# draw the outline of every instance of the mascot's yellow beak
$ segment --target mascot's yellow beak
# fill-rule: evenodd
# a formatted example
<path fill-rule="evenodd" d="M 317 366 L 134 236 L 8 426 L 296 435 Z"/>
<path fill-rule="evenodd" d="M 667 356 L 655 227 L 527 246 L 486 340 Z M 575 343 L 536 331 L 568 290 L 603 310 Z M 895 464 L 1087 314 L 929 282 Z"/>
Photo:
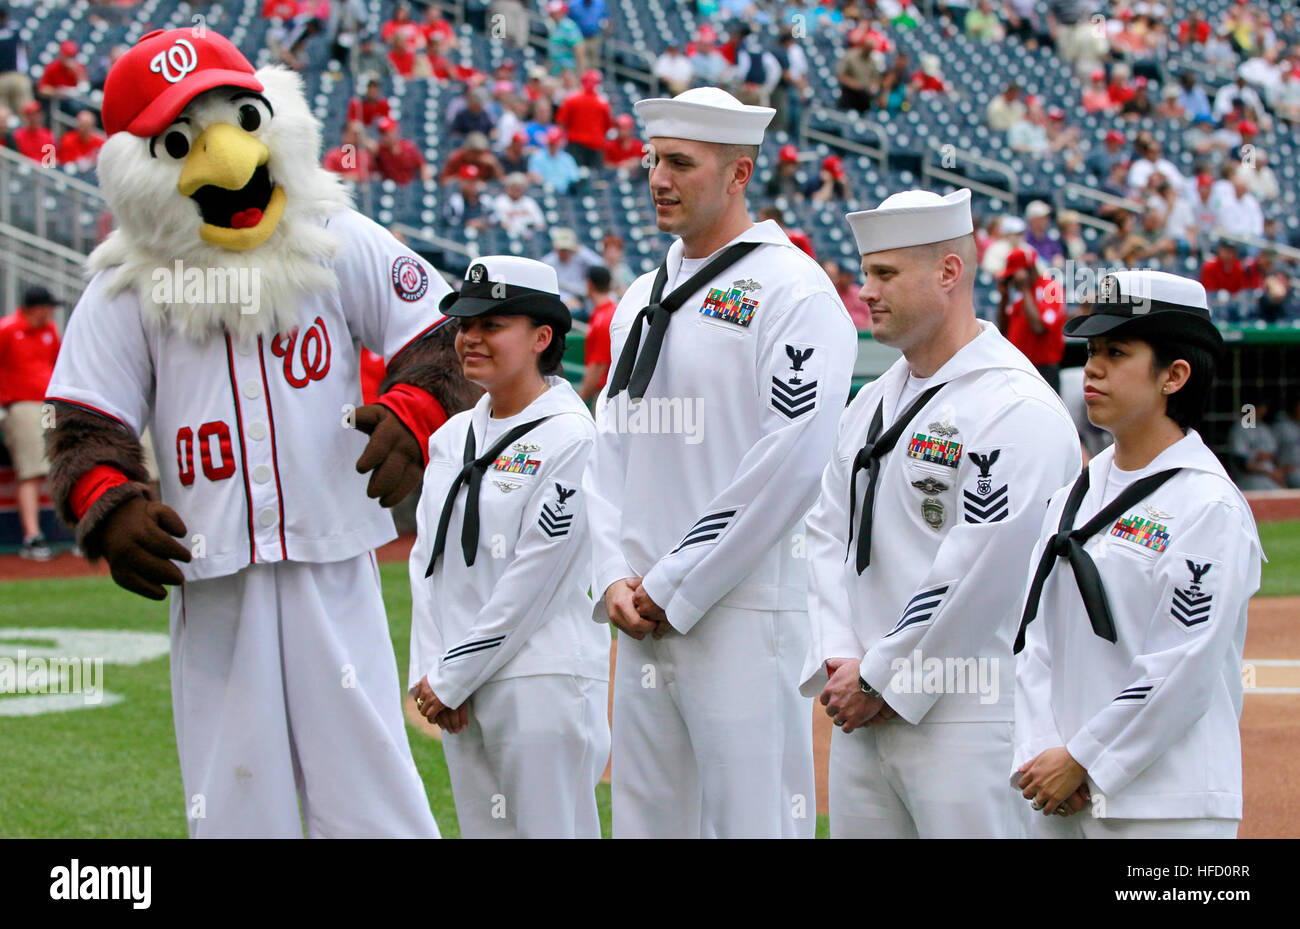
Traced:
<path fill-rule="evenodd" d="M 266 166 L 269 156 L 268 148 L 243 130 L 229 123 L 216 123 L 207 127 L 194 142 L 184 164 L 178 186 L 179 193 L 193 199 L 198 204 L 202 218 L 199 235 L 204 242 L 233 250 L 247 250 L 259 246 L 272 234 L 283 215 L 286 198 L 283 188 L 272 183 Z"/>

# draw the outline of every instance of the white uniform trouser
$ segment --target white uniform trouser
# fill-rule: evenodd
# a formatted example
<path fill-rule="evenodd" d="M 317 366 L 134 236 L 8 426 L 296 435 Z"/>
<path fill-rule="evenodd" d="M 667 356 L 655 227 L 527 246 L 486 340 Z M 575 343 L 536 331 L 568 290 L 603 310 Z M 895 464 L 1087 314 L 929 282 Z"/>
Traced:
<path fill-rule="evenodd" d="M 595 790 L 609 758 L 608 682 L 558 673 L 505 679 L 481 685 L 469 699 L 468 728 L 457 734 L 443 732 L 441 738 L 448 769 L 462 838 L 601 838 Z"/>
<path fill-rule="evenodd" d="M 1034 838 L 1093 839 L 1236 839 L 1240 821 L 1220 818 L 1147 819 L 1100 818 L 1090 815 L 1090 809 L 1086 808 L 1069 817 L 1045 816 L 1040 812 L 1034 812 L 1029 835 Z"/>
<path fill-rule="evenodd" d="M 812 838 L 815 832 L 816 803 L 809 702 L 798 694 L 799 677 L 808 639 L 808 620 L 805 612 L 771 612 L 715 607 L 685 636 L 672 631 L 660 640 L 619 635 L 615 678 L 612 777 L 612 827 L 614 837 L 731 838 L 735 837 Z"/>
<path fill-rule="evenodd" d="M 1024 816 L 1017 805 L 1025 802 L 1008 784 L 1007 775 L 1013 753 L 1011 722 L 959 722 L 910 724 L 897 718 L 878 725 L 856 729 L 847 735 L 837 728 L 832 731 L 828 779 L 830 836 L 834 838 L 1022 838 L 1025 834 Z"/>
<path fill-rule="evenodd" d="M 303 837 L 303 821 L 311 837 L 439 837 L 410 749 L 401 708 L 402 694 L 373 555 L 367 554 L 329 564 L 284 562 L 251 565 L 232 576 L 186 583 L 171 596 L 171 672 L 174 718 L 191 835 L 195 837 Z"/>

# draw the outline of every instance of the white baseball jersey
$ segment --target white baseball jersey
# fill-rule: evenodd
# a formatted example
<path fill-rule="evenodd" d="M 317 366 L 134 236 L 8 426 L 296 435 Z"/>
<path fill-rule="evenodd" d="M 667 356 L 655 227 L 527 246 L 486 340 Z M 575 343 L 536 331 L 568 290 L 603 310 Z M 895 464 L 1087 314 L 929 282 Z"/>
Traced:
<path fill-rule="evenodd" d="M 848 545 L 851 470 L 881 401 L 886 429 L 913 398 L 899 399 L 911 370 L 903 358 L 857 395 L 843 417 L 834 454 L 823 475 L 820 495 L 807 521 L 811 646 L 801 677 L 804 696 L 816 696 L 826 684 L 826 659 L 861 658 L 861 675 L 907 723 L 1012 720 L 1015 666 L 1011 650 L 1024 597 L 1019 581 L 1047 500 L 1059 485 L 1080 470 L 1078 438 L 1064 405 L 1022 354 L 985 321 L 979 334 L 929 378 L 930 385 L 946 385 L 922 408 L 882 460 L 875 497 L 870 565 L 859 576 L 854 559 L 867 473 L 858 476 L 852 551 Z"/>
<path fill-rule="evenodd" d="M 449 288 L 440 275 L 380 226 L 349 209 L 332 216 L 327 227 L 343 241 L 333 265 L 340 286 L 333 292 L 303 297 L 297 330 L 244 345 L 226 335 L 198 343 L 145 320 L 134 291 L 106 296 L 107 270 L 94 276 L 72 314 L 47 397 L 90 409 L 118 421 L 137 436 L 150 425 L 158 455 L 162 499 L 184 519 L 197 558 L 179 566 L 187 581 L 230 575 L 250 564 L 281 561 L 330 562 L 358 555 L 396 537 L 391 516 L 365 494 L 368 477 L 354 470 L 368 437 L 350 426 L 349 409 L 362 404 L 358 378 L 360 345 L 365 343 L 390 361 L 400 350 L 443 320 L 436 305 Z"/>
<path fill-rule="evenodd" d="M 1012 771 L 1047 749 L 1063 745 L 1087 771 L 1090 788 L 1105 804 L 1094 802 L 1093 815 L 1125 819 L 1240 818 L 1243 812 L 1239 720 L 1243 700 L 1242 663 L 1249 599 L 1259 587 L 1261 547 L 1249 506 L 1195 430 L 1138 471 L 1122 473 L 1113 467 L 1113 445 L 1089 463 L 1090 486 L 1073 523 L 1078 528 L 1134 481 L 1173 467 L 1184 469 L 1084 544 L 1104 583 L 1118 638 L 1112 643 L 1094 634 L 1068 561 L 1059 559 L 1044 586 L 1037 618 L 1028 626 L 1017 672 L 1015 753 Z M 1041 537 L 1028 564 L 1031 578 L 1047 539 L 1056 532 L 1070 485 L 1055 494 L 1041 524 Z"/>
<path fill-rule="evenodd" d="M 598 401 L 597 427 L 601 435 L 586 475 L 595 563 L 593 589 L 596 621 L 607 622 L 602 593 L 616 580 L 636 575 L 676 630 L 685 633 L 714 605 L 770 611 L 805 609 L 806 568 L 791 534 L 815 496 L 816 483 L 848 392 L 857 345 L 856 330 L 825 273 L 770 220 L 755 225 L 731 242 L 765 242 L 687 300 L 674 314 L 643 402 L 630 402 L 626 390 L 610 400 L 607 387 Z M 635 316 L 647 305 L 655 274 L 639 276 L 622 298 L 610 324 L 615 370 Z M 684 261 L 680 238 L 669 247 L 667 295 L 707 260 Z"/>
<path fill-rule="evenodd" d="M 418 537 L 409 561 L 413 600 L 410 687 L 427 675 L 431 688 L 446 705 L 457 708 L 484 683 L 529 675 L 563 674 L 608 681 L 610 636 L 608 630 L 590 623 L 590 542 L 580 481 L 596 436 L 590 413 L 564 377 L 549 377 L 551 387 L 520 413 L 500 419 L 489 417 L 491 398 L 485 394 L 473 409 L 455 415 L 430 438 L 430 458 L 417 515 Z M 447 541 L 430 578 L 425 576 L 446 494 L 462 467 L 467 430 L 474 429 L 477 454 L 482 455 L 509 430 L 543 417 L 550 417 L 503 451 L 485 473 L 480 489 L 478 546 L 473 566 L 467 567 L 460 542 L 468 490 L 460 487 L 447 532 Z"/>

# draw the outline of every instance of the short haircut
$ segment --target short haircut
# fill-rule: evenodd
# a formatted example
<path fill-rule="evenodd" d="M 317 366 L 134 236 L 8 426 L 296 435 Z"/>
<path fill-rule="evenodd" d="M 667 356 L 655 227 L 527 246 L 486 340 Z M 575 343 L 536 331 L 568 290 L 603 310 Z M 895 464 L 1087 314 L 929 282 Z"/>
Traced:
<path fill-rule="evenodd" d="M 1169 367 L 1178 359 L 1186 360 L 1191 369 L 1187 382 L 1181 389 L 1166 398 L 1166 415 L 1185 431 L 1197 427 L 1203 418 L 1208 402 L 1215 375 L 1216 363 L 1214 354 L 1207 348 L 1172 337 L 1164 337 L 1157 335 L 1144 335 L 1136 337 L 1150 345 L 1153 355 L 1153 374 Z"/>
<path fill-rule="evenodd" d="M 724 167 L 743 157 L 747 157 L 756 163 L 759 155 L 759 146 L 727 143 L 718 143 L 720 166 Z"/>
<path fill-rule="evenodd" d="M 963 261 L 963 277 L 968 278 L 972 286 L 978 267 L 978 249 L 973 234 L 968 234 L 946 240 L 919 246 L 927 260 L 938 263 L 946 254 L 955 254 Z"/>
<path fill-rule="evenodd" d="M 612 280 L 612 275 L 607 267 L 596 265 L 588 267 L 586 274 L 587 281 L 594 286 L 597 291 L 602 293 L 607 292 L 610 288 Z"/>

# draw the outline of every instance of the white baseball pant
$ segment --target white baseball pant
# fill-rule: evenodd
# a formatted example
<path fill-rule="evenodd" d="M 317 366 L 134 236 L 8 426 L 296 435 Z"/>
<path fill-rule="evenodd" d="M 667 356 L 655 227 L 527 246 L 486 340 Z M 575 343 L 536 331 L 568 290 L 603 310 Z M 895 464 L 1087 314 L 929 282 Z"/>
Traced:
<path fill-rule="evenodd" d="M 303 837 L 303 822 L 309 837 L 440 837 L 409 747 L 401 707 L 402 693 L 373 553 L 338 562 L 253 564 L 234 575 L 183 584 L 171 596 L 171 674 L 174 717 L 191 837 Z"/>
<path fill-rule="evenodd" d="M 809 703 L 798 694 L 799 677 L 808 643 L 808 621 L 806 612 L 770 612 L 716 606 L 685 636 L 672 631 L 658 641 L 648 635 L 642 642 L 620 633 L 615 674 L 612 774 L 612 831 L 614 837 L 709 838 L 811 838 L 815 835 L 816 805 Z"/>
<path fill-rule="evenodd" d="M 1012 760 L 1012 725 L 1011 721 L 922 723 L 915 726 L 897 718 L 881 724 L 857 729 L 846 735 L 836 727 L 832 733 L 828 774 L 829 828 L 831 838 L 1023 838 L 1025 833 L 1021 796 L 1009 787 L 1006 774 Z"/>
<path fill-rule="evenodd" d="M 481 685 L 469 699 L 468 727 L 460 733 L 441 734 L 462 838 L 601 838 L 595 791 L 609 757 L 608 682 L 569 675 L 547 674 L 506 679 Z"/>

